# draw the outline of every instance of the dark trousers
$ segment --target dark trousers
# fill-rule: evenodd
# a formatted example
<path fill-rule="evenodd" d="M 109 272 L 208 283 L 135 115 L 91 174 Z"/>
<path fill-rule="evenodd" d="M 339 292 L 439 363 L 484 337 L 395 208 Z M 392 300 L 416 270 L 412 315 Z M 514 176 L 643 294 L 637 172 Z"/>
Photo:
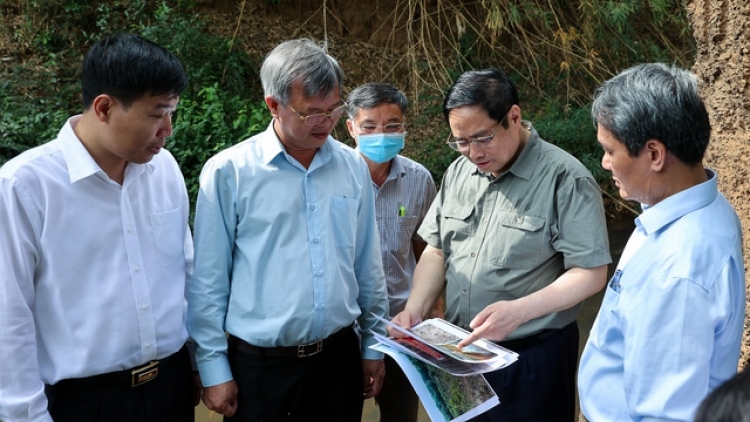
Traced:
<path fill-rule="evenodd" d="M 262 422 L 323 420 L 328 421 L 361 422 L 363 406 L 363 375 L 359 340 L 353 329 L 349 329 L 335 344 L 312 356 L 300 358 L 294 357 L 265 357 L 242 352 L 230 346 L 229 359 L 233 377 L 238 387 L 238 407 L 235 416 L 223 420 L 234 422 Z"/>
<path fill-rule="evenodd" d="M 194 422 L 195 414 L 193 398 L 193 375 L 187 347 L 183 347 L 180 351 L 173 355 L 165 366 L 160 363 L 158 377 L 137 387 L 132 387 L 125 376 L 110 376 L 106 374 L 87 378 L 63 380 L 53 385 L 48 385 L 45 390 L 48 400 L 48 408 L 54 422 Z"/>
<path fill-rule="evenodd" d="M 386 369 L 386 373 L 380 394 L 375 399 L 379 408 L 381 422 L 416 422 L 418 415 L 418 397 L 410 382 L 398 364 L 389 356 L 386 354 L 384 360 Z"/>
<path fill-rule="evenodd" d="M 518 422 L 522 421 L 535 422 L 572 422 L 576 420 L 575 409 L 575 381 L 577 366 L 579 334 L 577 323 L 573 322 L 539 344 L 523 350 L 513 350 L 519 353 L 518 361 L 504 369 L 485 374 L 485 377 L 499 398 L 500 404 L 472 420 L 486 422 Z"/>

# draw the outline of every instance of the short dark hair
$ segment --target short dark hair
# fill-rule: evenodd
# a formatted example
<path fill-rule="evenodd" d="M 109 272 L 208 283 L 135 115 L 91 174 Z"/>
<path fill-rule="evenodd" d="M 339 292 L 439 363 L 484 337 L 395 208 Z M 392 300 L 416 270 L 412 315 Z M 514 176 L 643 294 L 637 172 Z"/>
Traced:
<path fill-rule="evenodd" d="M 347 111 L 349 119 L 353 119 L 360 109 L 371 109 L 385 103 L 390 104 L 395 104 L 400 108 L 401 112 L 405 114 L 408 103 L 406 96 L 403 92 L 391 84 L 380 82 L 373 82 L 361 85 L 350 92 L 347 98 Z"/>
<path fill-rule="evenodd" d="M 107 37 L 93 45 L 84 59 L 82 73 L 82 98 L 84 110 L 89 108 L 97 96 L 104 94 L 110 95 L 128 107 L 136 100 L 147 94 L 154 96 L 167 94 L 180 95 L 187 86 L 188 80 L 182 65 L 174 55 L 164 48 L 153 42 L 134 34 L 122 33 Z"/>
<path fill-rule="evenodd" d="M 453 109 L 465 106 L 480 106 L 493 119 L 498 122 L 503 122 L 503 127 L 508 128 L 507 120 L 503 121 L 504 117 L 513 105 L 520 105 L 516 88 L 512 82 L 502 70 L 494 68 L 468 71 L 461 75 L 449 89 L 446 95 L 443 105 L 444 118 L 448 121 L 449 112 Z"/>
<path fill-rule="evenodd" d="M 611 132 L 613 136 L 627 148 L 629 155 L 637 157 L 648 140 L 657 139 L 676 157 L 682 162 L 688 165 L 694 165 L 701 162 L 709 142 L 711 128 L 707 111 L 699 95 L 697 77 L 687 70 L 661 63 L 650 63 L 637 65 L 626 70 L 604 83 L 596 92 L 592 107 L 592 116 L 595 124 Z"/>
<path fill-rule="evenodd" d="M 750 422 L 750 370 L 746 370 L 735 375 L 727 381 L 720 385 L 705 398 L 698 408 L 694 422 Z"/>

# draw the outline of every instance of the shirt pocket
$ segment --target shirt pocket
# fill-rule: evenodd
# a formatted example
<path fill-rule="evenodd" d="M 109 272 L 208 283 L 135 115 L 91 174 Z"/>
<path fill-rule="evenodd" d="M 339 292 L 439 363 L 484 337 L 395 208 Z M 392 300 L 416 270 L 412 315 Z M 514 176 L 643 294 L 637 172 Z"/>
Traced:
<path fill-rule="evenodd" d="M 470 205 L 466 206 L 456 205 L 442 209 L 442 224 L 441 231 L 446 234 L 446 239 L 452 243 L 465 241 L 472 234 L 472 223 L 470 218 L 474 211 L 474 206 Z"/>
<path fill-rule="evenodd" d="M 611 285 L 613 280 L 609 279 L 600 308 L 593 325 L 590 331 L 589 338 L 592 343 L 601 349 L 605 350 L 611 347 L 616 348 L 622 345 L 623 336 L 622 331 L 622 322 L 620 316 L 619 306 L 621 294 L 618 288 L 616 291 Z"/>
<path fill-rule="evenodd" d="M 491 246 L 491 262 L 494 266 L 505 269 L 516 269 L 529 270 L 538 265 L 544 235 L 545 219 L 522 214 L 517 212 L 500 212 L 498 216 L 498 222 L 495 226 L 494 233 L 488 229 L 488 240 Z"/>
<path fill-rule="evenodd" d="M 163 267 L 173 263 L 180 258 L 184 259 L 184 238 L 186 231 L 186 227 L 183 218 L 183 211 L 181 207 L 173 210 L 155 213 L 150 214 L 151 227 L 154 238 L 156 254 L 159 262 Z"/>
<path fill-rule="evenodd" d="M 388 250 L 394 252 L 398 252 L 402 249 L 410 250 L 412 239 L 416 230 L 419 217 L 415 216 L 406 216 L 402 217 L 398 217 L 395 223 L 395 227 L 389 227 L 385 228 L 385 239 L 381 239 L 386 245 Z"/>
<path fill-rule="evenodd" d="M 342 196 L 332 196 L 330 199 L 330 218 L 329 223 L 334 235 L 334 240 L 336 247 L 353 250 L 355 245 L 358 199 Z"/>

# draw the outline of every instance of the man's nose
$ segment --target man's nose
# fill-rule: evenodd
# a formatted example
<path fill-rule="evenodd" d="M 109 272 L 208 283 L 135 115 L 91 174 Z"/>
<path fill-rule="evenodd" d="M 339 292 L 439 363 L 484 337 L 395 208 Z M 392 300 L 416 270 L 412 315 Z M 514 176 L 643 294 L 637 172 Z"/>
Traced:
<path fill-rule="evenodd" d="M 480 157 L 484 156 L 484 150 L 478 146 L 475 142 L 470 142 L 469 145 L 469 154 L 470 158 Z"/>
<path fill-rule="evenodd" d="M 172 117 L 171 115 L 167 115 L 162 119 L 162 123 L 158 133 L 157 132 L 157 136 L 162 137 L 167 137 L 171 136 L 173 131 L 172 121 Z"/>

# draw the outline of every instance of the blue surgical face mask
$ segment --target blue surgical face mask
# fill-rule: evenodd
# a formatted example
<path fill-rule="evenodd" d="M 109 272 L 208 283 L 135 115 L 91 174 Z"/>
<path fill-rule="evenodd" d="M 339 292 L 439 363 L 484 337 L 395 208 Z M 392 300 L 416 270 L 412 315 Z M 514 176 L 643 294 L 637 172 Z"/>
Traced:
<path fill-rule="evenodd" d="M 387 162 L 394 158 L 404 147 L 404 141 L 406 132 L 390 133 L 364 134 L 358 136 L 358 148 L 362 154 L 372 161 L 379 164 Z"/>

